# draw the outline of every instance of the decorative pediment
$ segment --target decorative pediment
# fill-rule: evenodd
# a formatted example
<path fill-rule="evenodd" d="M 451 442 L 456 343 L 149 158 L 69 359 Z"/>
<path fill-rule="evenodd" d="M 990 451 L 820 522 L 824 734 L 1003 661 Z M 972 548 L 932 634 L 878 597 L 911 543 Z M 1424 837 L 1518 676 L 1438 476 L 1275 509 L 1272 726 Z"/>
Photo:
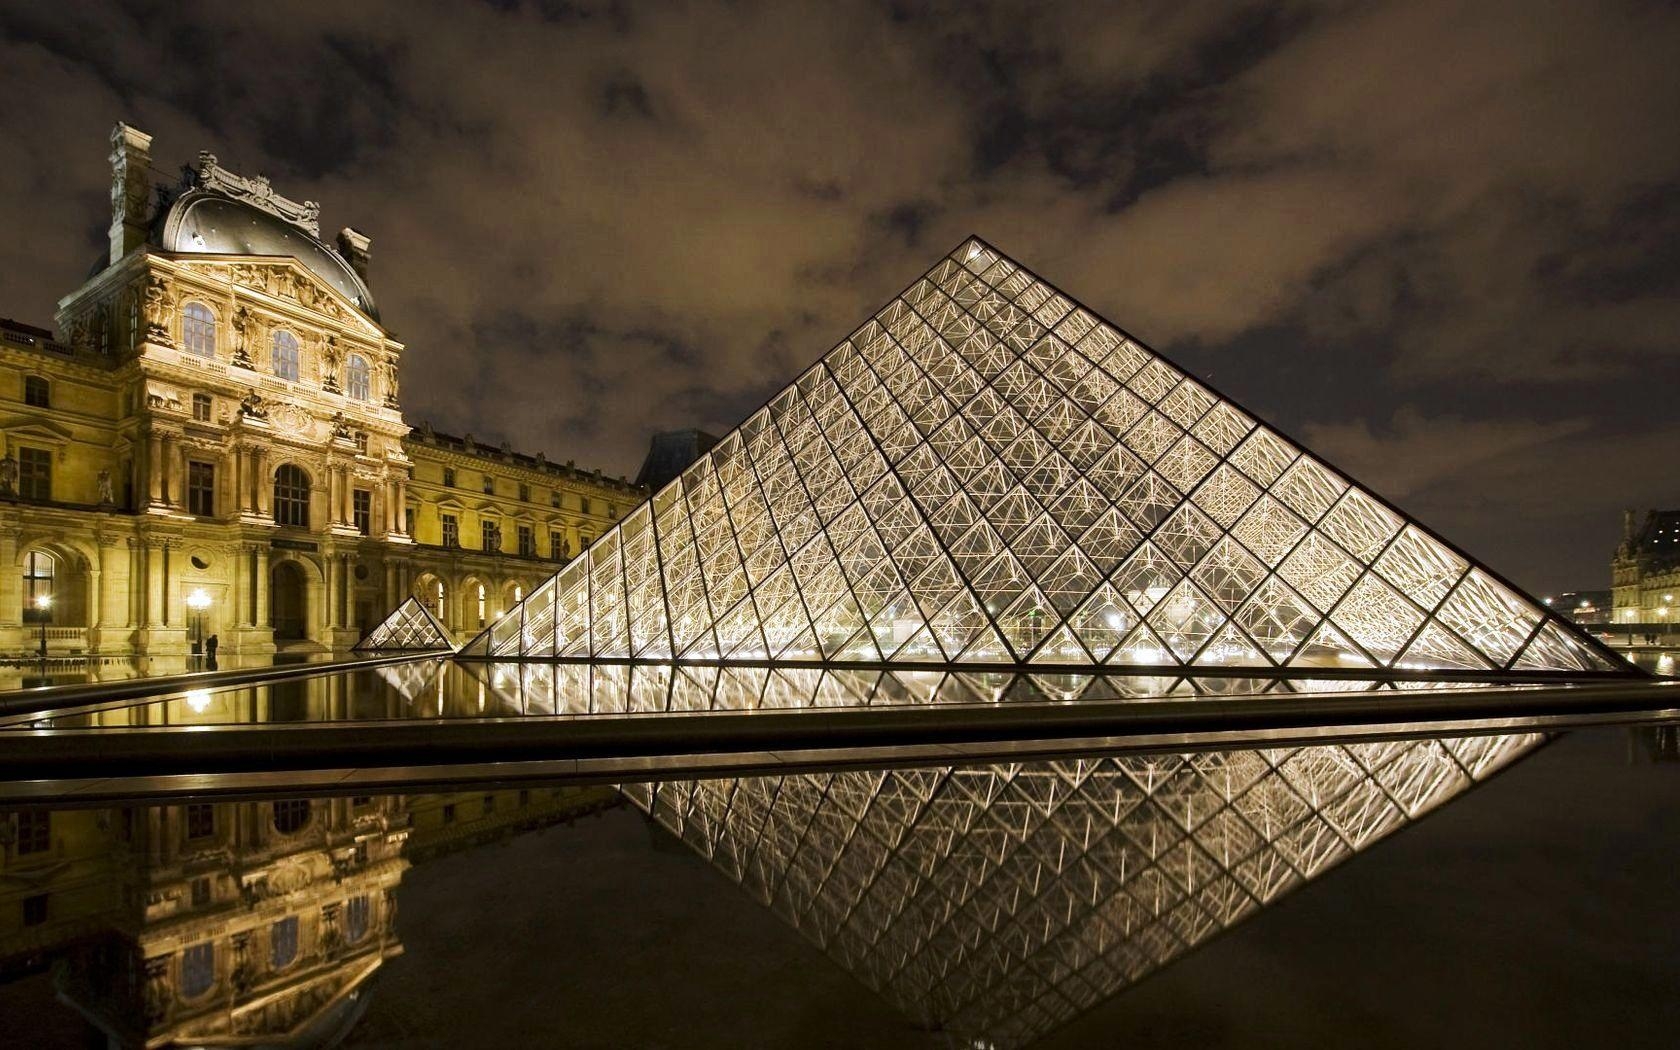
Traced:
<path fill-rule="evenodd" d="M 210 259 L 201 256 L 179 262 L 186 270 L 231 283 L 237 287 L 296 302 L 299 306 L 351 327 L 372 339 L 382 339 L 384 333 L 363 315 L 356 305 L 337 289 L 322 280 L 311 270 L 296 260 L 233 256 Z"/>
<path fill-rule="evenodd" d="M 73 434 L 69 429 L 55 422 L 32 419 L 25 416 L 14 415 L 0 418 L 0 429 L 4 429 L 9 440 L 56 445 L 65 445 L 73 440 Z"/>

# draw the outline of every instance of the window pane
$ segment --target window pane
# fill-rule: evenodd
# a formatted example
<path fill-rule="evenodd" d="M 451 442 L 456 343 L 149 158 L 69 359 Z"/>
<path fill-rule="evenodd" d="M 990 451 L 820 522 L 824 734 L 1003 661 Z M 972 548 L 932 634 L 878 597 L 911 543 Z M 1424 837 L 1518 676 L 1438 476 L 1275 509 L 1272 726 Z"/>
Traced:
<path fill-rule="evenodd" d="M 51 499 L 51 471 L 52 453 L 46 449 L 20 448 L 19 453 L 19 493 L 23 498 L 44 501 Z"/>
<path fill-rule="evenodd" d="M 272 370 L 277 377 L 290 381 L 297 381 L 299 377 L 299 349 L 297 339 L 288 332 L 280 331 L 274 333 L 272 345 Z"/>
<path fill-rule="evenodd" d="M 204 304 L 194 302 L 187 305 L 183 310 L 182 331 L 182 347 L 187 353 L 204 358 L 212 358 L 215 354 L 215 322 L 213 314 Z"/>
<path fill-rule="evenodd" d="M 346 369 L 346 394 L 353 399 L 365 401 L 370 398 L 370 373 L 368 364 L 362 356 L 353 354 L 349 357 Z"/>

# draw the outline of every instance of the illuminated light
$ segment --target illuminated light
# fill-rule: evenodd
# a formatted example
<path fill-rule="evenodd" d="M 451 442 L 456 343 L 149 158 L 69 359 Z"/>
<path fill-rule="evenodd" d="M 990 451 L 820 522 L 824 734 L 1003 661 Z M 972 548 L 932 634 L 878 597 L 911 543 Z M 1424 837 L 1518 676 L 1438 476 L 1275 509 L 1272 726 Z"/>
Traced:
<path fill-rule="evenodd" d="M 37 596 L 34 601 L 35 606 L 38 610 L 45 611 L 50 609 L 53 603 L 53 596 L 50 594 L 43 594 Z"/>
<path fill-rule="evenodd" d="M 205 689 L 195 689 L 188 691 L 185 695 L 186 704 L 195 714 L 201 714 L 207 710 L 211 701 L 210 691 Z"/>
<path fill-rule="evenodd" d="M 187 596 L 186 603 L 194 612 L 202 612 L 212 604 L 211 596 L 202 588 L 196 588 Z"/>

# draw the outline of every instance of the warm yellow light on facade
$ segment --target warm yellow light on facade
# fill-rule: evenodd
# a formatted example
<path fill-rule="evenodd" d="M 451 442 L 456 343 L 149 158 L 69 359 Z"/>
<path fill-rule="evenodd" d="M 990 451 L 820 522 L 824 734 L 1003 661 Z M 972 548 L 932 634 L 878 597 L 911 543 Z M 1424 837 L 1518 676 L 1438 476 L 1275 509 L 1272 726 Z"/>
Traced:
<path fill-rule="evenodd" d="M 186 604 L 196 612 L 202 612 L 212 604 L 212 600 L 208 593 L 202 588 L 195 588 L 186 599 Z"/>

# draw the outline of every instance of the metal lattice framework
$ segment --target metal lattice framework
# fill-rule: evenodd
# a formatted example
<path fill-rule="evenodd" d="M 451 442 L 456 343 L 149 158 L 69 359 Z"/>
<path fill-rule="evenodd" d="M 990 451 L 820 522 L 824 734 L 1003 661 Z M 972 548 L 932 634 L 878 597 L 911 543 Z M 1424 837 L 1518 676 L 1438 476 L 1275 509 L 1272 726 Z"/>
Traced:
<path fill-rule="evenodd" d="M 844 967 L 923 1025 L 940 1027 L 970 1046 L 1015 1046 L 1033 1040 L 1458 794 L 1539 744 L 1540 736 L 1519 735 L 1063 761 L 974 768 L 938 768 L 626 785 L 625 794 Z"/>
<path fill-rule="evenodd" d="M 444 625 L 416 598 L 411 596 L 403 602 L 354 647 L 355 651 L 425 651 L 452 650 L 454 646 Z"/>
<path fill-rule="evenodd" d="M 465 656 L 529 658 L 1303 668 L 1488 671 L 1626 672 L 1626 666 L 1585 635 L 1333 469 L 979 240 L 965 242 L 673 481 L 462 650 Z"/>
<path fill-rule="evenodd" d="M 1419 683 L 1374 680 L 1195 675 L 1145 675 L 1001 672 L 964 670 L 935 671 L 894 668 L 849 668 L 779 667 L 643 662 L 520 661 L 516 662 L 469 662 L 462 665 L 498 703 L 500 712 L 565 715 L 773 710 L 831 710 L 913 706 L 1025 704 L 1134 699 L 1332 695 L 1405 688 Z M 1493 683 L 1427 683 L 1432 691 L 1489 688 Z"/>

